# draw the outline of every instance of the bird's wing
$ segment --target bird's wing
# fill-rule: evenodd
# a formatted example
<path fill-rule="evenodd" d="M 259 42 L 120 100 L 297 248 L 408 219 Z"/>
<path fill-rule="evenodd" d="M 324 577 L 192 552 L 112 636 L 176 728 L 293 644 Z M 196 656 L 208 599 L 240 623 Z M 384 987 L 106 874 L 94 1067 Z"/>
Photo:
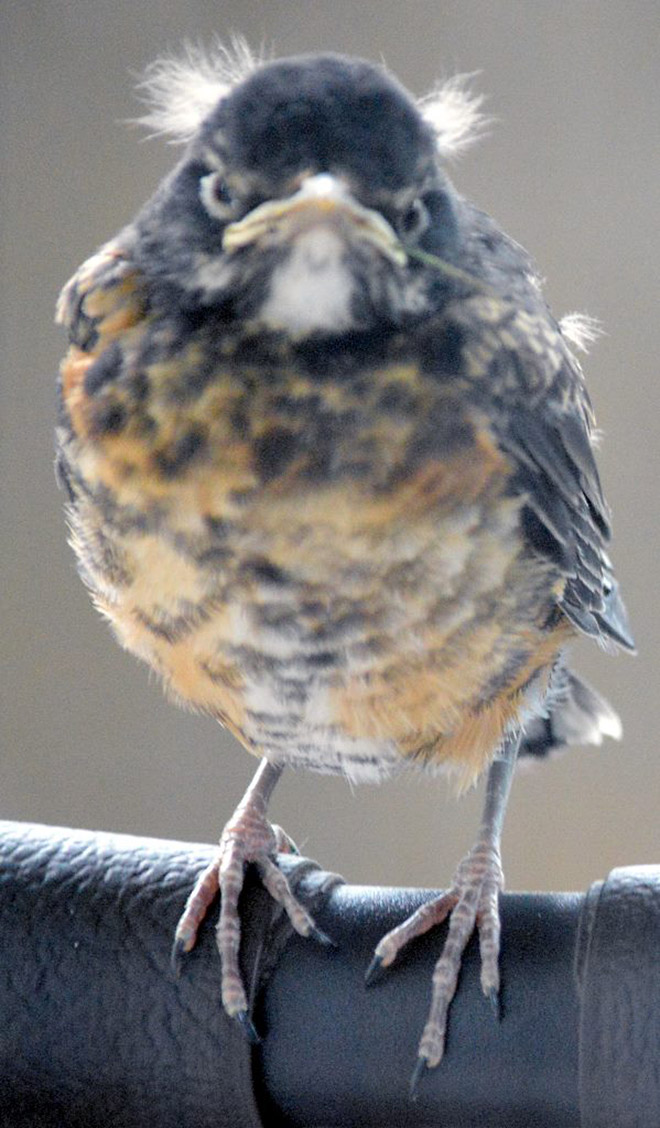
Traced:
<path fill-rule="evenodd" d="M 127 241 L 120 238 L 105 246 L 81 266 L 63 290 L 58 303 L 56 318 L 68 331 L 70 346 L 61 366 L 58 387 L 58 444 L 56 466 L 58 479 L 68 492 L 70 503 L 74 502 L 77 459 L 67 457 L 68 442 L 113 435 L 124 421 L 125 409 L 115 393 L 123 370 L 126 350 L 130 348 L 133 331 L 139 332 L 147 312 L 147 303 L 142 279 L 131 259 Z"/>
<path fill-rule="evenodd" d="M 144 302 L 141 292 L 139 275 L 131 259 L 128 245 L 118 238 L 105 245 L 94 255 L 82 264 L 63 289 L 57 305 L 56 321 L 67 329 L 71 345 L 85 353 L 98 353 L 104 345 L 138 321 L 144 312 Z"/>
<path fill-rule="evenodd" d="M 481 403 L 485 396 L 489 402 L 488 415 L 500 448 L 511 457 L 514 468 L 510 488 L 525 499 L 522 511 L 523 534 L 532 549 L 557 564 L 566 580 L 558 605 L 580 632 L 634 651 L 634 644 L 606 547 L 610 537 L 609 511 L 604 499 L 593 452 L 595 422 L 579 364 L 569 350 L 558 326 L 543 309 L 531 312 L 492 298 L 477 298 L 472 301 L 475 316 L 487 311 L 490 321 L 477 335 L 475 319 L 463 316 L 468 367 L 478 376 L 474 386 Z"/>

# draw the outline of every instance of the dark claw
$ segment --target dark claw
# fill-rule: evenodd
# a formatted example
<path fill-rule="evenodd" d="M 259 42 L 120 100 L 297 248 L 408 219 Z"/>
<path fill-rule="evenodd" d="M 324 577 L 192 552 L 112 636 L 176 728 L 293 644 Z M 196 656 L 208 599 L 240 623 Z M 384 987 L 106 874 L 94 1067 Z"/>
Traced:
<path fill-rule="evenodd" d="M 419 1056 L 416 1065 L 411 1077 L 409 1092 L 410 1101 L 416 1101 L 418 1096 L 418 1087 L 421 1080 L 430 1067 L 426 1058 Z"/>
<path fill-rule="evenodd" d="M 309 936 L 323 946 L 327 948 L 337 949 L 338 946 L 333 939 L 316 926 L 313 926 L 309 933 Z"/>
<path fill-rule="evenodd" d="M 501 1020 L 502 1015 L 501 1008 L 501 1004 L 499 992 L 494 988 L 492 988 L 486 993 L 493 1013 L 498 1020 Z"/>
<path fill-rule="evenodd" d="M 246 1011 L 240 1011 L 235 1016 L 236 1021 L 240 1027 L 248 1042 L 252 1045 L 260 1045 L 261 1039 L 254 1025 Z"/>
<path fill-rule="evenodd" d="M 182 971 L 183 965 L 187 951 L 184 940 L 176 939 L 173 944 L 171 952 L 170 961 L 171 970 L 176 978 L 180 977 Z"/>
<path fill-rule="evenodd" d="M 370 986 L 379 981 L 384 975 L 386 969 L 384 967 L 382 957 L 375 954 L 365 974 L 365 985 Z"/>

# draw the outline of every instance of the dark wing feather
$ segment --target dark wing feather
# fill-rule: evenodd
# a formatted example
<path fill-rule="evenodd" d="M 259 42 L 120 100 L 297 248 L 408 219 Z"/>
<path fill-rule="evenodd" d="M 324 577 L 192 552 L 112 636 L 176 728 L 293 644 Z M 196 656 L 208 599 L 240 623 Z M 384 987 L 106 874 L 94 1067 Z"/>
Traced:
<path fill-rule="evenodd" d="M 609 640 L 631 651 L 634 645 L 606 546 L 610 538 L 609 514 L 603 495 L 593 451 L 593 417 L 579 367 L 556 330 L 556 342 L 551 341 L 552 322 L 546 318 L 544 329 L 547 353 L 538 348 L 538 335 L 527 348 L 528 320 L 516 325 L 515 318 L 506 325 L 506 346 L 502 346 L 497 363 L 502 370 L 502 354 L 516 355 L 508 370 L 516 372 L 515 387 L 511 381 L 490 388 L 495 401 L 493 419 L 498 443 L 511 457 L 516 468 L 511 483 L 514 492 L 525 496 L 521 527 L 532 549 L 556 562 L 567 580 L 559 605 L 566 616 L 580 631 L 606 644 Z M 520 349 L 511 350 L 511 335 L 520 341 Z"/>

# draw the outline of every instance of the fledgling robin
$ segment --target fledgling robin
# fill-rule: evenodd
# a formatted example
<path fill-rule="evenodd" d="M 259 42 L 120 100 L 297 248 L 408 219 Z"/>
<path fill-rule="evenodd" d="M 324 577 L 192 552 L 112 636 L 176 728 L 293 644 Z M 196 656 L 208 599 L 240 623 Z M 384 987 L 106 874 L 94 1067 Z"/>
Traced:
<path fill-rule="evenodd" d="M 439 1062 L 463 950 L 476 925 L 480 936 L 483 991 L 497 1000 L 501 829 L 516 757 L 620 734 L 619 718 L 565 666 L 565 648 L 579 633 L 632 650 L 633 645 L 606 550 L 610 529 L 593 454 L 594 418 L 577 360 L 575 323 L 552 318 L 527 253 L 453 189 L 442 163 L 479 128 L 478 104 L 454 81 L 418 104 L 381 66 L 330 54 L 262 62 L 221 52 L 158 65 L 150 74 L 151 125 L 187 143 L 182 158 L 133 222 L 80 268 L 63 292 L 57 313 L 72 342 L 61 369 L 58 466 L 81 575 L 122 644 L 158 672 L 174 699 L 219 719 L 261 761 L 251 785 L 222 836 L 218 857 L 198 881 L 177 928 L 175 951 L 187 952 L 218 888 L 223 1006 L 254 1036 L 237 961 L 240 932 L 237 904 L 246 864 L 251 861 L 300 934 L 326 941 L 277 868 L 276 852 L 292 844 L 266 821 L 267 801 L 286 763 L 374 782 L 406 769 L 455 772 L 462 788 L 489 771 L 484 814 L 475 845 L 458 867 L 450 892 L 427 904 L 379 942 L 368 978 L 391 963 L 410 939 L 449 917 L 449 932 L 437 964 L 414 1079 Z"/>

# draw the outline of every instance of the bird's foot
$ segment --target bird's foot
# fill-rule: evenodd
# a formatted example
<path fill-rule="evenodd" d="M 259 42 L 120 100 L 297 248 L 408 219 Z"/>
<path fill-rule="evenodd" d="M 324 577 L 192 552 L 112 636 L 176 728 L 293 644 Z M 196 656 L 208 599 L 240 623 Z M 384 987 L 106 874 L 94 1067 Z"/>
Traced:
<path fill-rule="evenodd" d="M 367 973 L 367 982 L 373 982 L 382 970 L 390 966 L 405 945 L 449 917 L 449 929 L 441 955 L 434 968 L 430 1009 L 418 1048 L 418 1060 L 411 1087 L 413 1091 L 424 1071 L 437 1066 L 443 1057 L 448 1010 L 455 993 L 464 950 L 476 925 L 479 935 L 481 963 L 481 985 L 484 993 L 498 1012 L 500 925 L 498 895 L 504 885 L 499 850 L 489 842 L 479 841 L 458 866 L 450 891 L 423 905 L 403 923 L 385 935 L 376 948 L 374 957 Z"/>
<path fill-rule="evenodd" d="M 189 897 L 176 929 L 172 955 L 173 966 L 178 973 L 184 955 L 194 947 L 199 929 L 216 894 L 220 892 L 220 913 L 216 931 L 216 941 L 221 960 L 221 981 L 222 1003 L 227 1014 L 238 1021 L 250 1041 L 258 1041 L 258 1036 L 249 1017 L 248 1002 L 241 976 L 238 959 L 241 931 L 238 902 L 243 887 L 246 866 L 249 862 L 255 865 L 263 884 L 275 902 L 284 908 L 295 931 L 303 936 L 309 936 L 326 945 L 333 943 L 316 925 L 312 917 L 294 895 L 286 877 L 277 866 L 276 857 L 277 852 L 297 853 L 296 846 L 281 828 L 270 824 L 265 817 L 265 803 L 259 794 L 245 797 L 223 831 L 217 855 L 199 877 Z"/>

